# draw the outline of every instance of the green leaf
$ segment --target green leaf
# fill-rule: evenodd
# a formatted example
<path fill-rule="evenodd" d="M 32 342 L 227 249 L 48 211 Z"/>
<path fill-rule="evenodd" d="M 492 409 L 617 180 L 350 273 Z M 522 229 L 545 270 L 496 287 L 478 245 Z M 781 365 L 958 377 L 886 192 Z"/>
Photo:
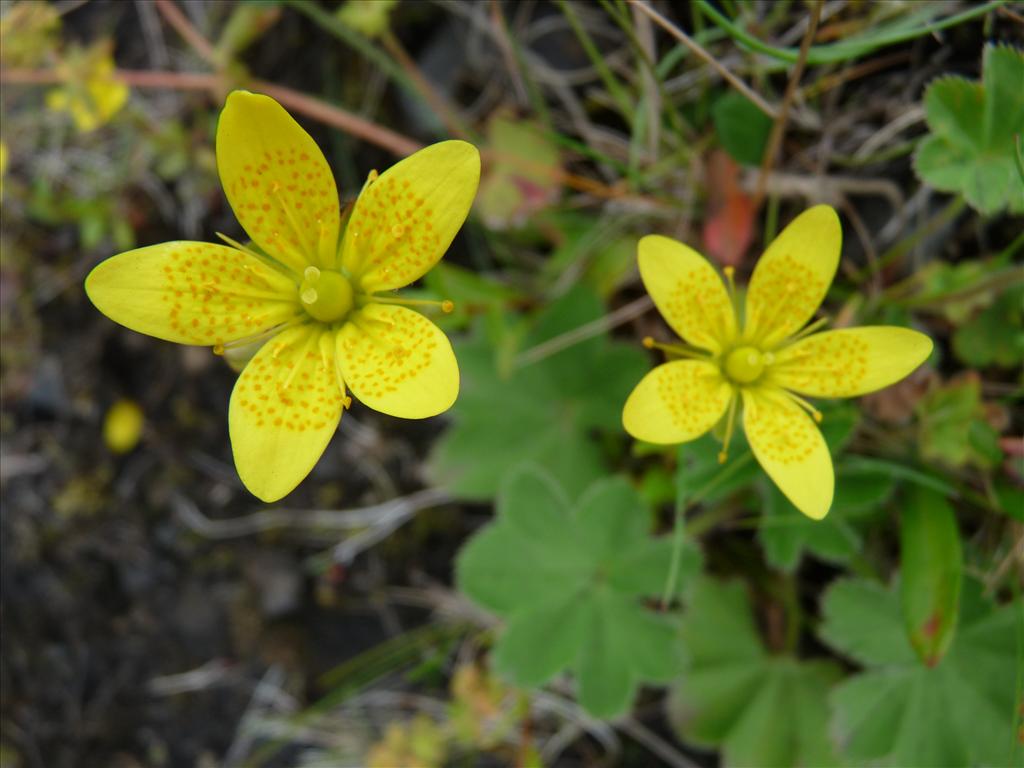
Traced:
<path fill-rule="evenodd" d="M 758 535 L 768 563 L 787 571 L 794 571 L 806 551 L 826 561 L 847 564 L 860 549 L 862 538 L 856 520 L 877 510 L 891 495 L 895 483 L 890 473 L 856 467 L 837 459 L 835 467 L 836 481 L 832 508 L 823 520 L 813 520 L 798 511 L 771 482 L 765 481 L 760 484 L 763 503 L 763 514 L 759 523 Z M 823 409 L 822 432 L 833 456 L 837 457 L 853 437 L 860 420 L 860 411 L 850 403 L 833 403 Z"/>
<path fill-rule="evenodd" d="M 802 661 L 790 656 L 770 655 L 761 642 L 743 584 L 737 582 L 723 583 L 705 577 L 694 583 L 683 625 L 683 643 L 688 656 L 684 672 L 670 699 L 670 720 L 686 742 L 723 750 L 725 766 L 783 766 L 836 765 L 838 761 L 827 735 L 827 692 L 840 676 L 840 669 L 830 662 Z"/>
<path fill-rule="evenodd" d="M 494 346 L 478 330 L 474 338 L 455 345 L 462 378 L 460 397 L 450 412 L 454 423 L 434 447 L 426 469 L 434 482 L 462 498 L 486 500 L 495 496 L 507 471 L 524 462 L 533 462 L 550 470 L 570 497 L 575 498 L 596 479 L 607 474 L 607 463 L 593 432 L 602 431 L 621 435 L 621 410 L 629 392 L 650 366 L 644 350 L 609 340 L 605 334 L 593 337 L 531 364 L 524 364 L 506 373 L 495 355 Z M 604 307 L 588 288 L 579 285 L 541 313 L 524 342 L 526 350 L 604 315 Z"/>
<path fill-rule="evenodd" d="M 962 548 L 954 510 L 943 497 L 932 491 L 916 488 L 910 495 L 901 513 L 901 601 L 904 620 L 909 639 L 920 659 L 930 666 L 937 664 L 949 648 L 957 622 L 962 572 Z"/>
<path fill-rule="evenodd" d="M 1015 732 L 1015 720 L 1022 701 L 1021 675 L 1015 673 L 1021 663 L 1020 604 L 996 607 L 982 597 L 980 585 L 972 580 L 964 580 L 959 625 L 947 655 L 932 668 L 918 661 L 904 631 L 897 585 L 887 589 L 873 581 L 846 579 L 834 583 L 826 593 L 823 605 L 824 621 L 820 633 L 825 642 L 868 668 L 841 684 L 832 694 L 833 728 L 849 759 L 881 766 L 1020 765 L 1024 752 Z"/>
<path fill-rule="evenodd" d="M 515 471 L 501 489 L 496 520 L 472 537 L 456 559 L 456 581 L 460 590 L 477 603 L 505 617 L 508 624 L 494 645 L 494 668 L 519 686 L 538 686 L 564 671 L 575 671 L 580 704 L 595 717 L 614 717 L 628 708 L 639 683 L 664 682 L 678 673 L 681 662 L 675 618 L 645 609 L 639 598 L 660 595 L 669 575 L 671 541 L 649 536 L 650 512 L 626 479 L 618 477 L 599 480 L 572 506 L 548 472 L 528 467 Z M 682 550 L 681 583 L 696 574 L 700 566 L 699 552 L 690 544 Z"/>
<path fill-rule="evenodd" d="M 956 328 L 953 337 L 953 349 L 958 358 L 973 368 L 994 365 L 1007 368 L 1019 367 L 1024 360 L 1024 284 L 1006 289 L 995 302 L 967 322 Z"/>
<path fill-rule="evenodd" d="M 980 378 L 973 372 L 932 390 L 915 405 L 919 420 L 918 446 L 925 461 L 937 462 L 957 468 L 970 464 L 983 468 L 990 468 L 998 464 L 1002 457 L 997 442 L 993 440 L 993 429 L 985 420 L 985 408 L 981 398 Z"/>
<path fill-rule="evenodd" d="M 559 150 L 538 122 L 519 119 L 499 111 L 490 119 L 487 129 L 487 140 L 489 152 L 492 158 L 481 181 L 477 202 L 477 209 L 490 229 L 498 230 L 523 226 L 533 213 L 550 205 L 561 192 L 561 166 Z"/>
<path fill-rule="evenodd" d="M 764 151 L 772 126 L 772 120 L 745 97 L 733 90 L 729 90 L 717 100 L 712 108 L 712 117 L 716 133 L 723 147 L 733 159 L 744 165 L 755 166 L 760 165 Z"/>
<path fill-rule="evenodd" d="M 811 554 L 825 561 L 840 564 L 849 563 L 861 549 L 862 539 L 860 520 L 880 510 L 893 493 L 897 481 L 891 474 L 871 468 L 863 469 L 845 462 L 836 465 L 836 488 L 832 507 L 826 517 L 818 522 L 802 514 L 771 483 L 763 483 L 762 490 L 764 504 L 758 534 L 767 561 L 772 565 L 787 571 L 794 571 L 804 554 Z"/>
<path fill-rule="evenodd" d="M 961 193 L 974 208 L 986 215 L 993 215 L 1006 208 L 1013 212 L 1024 212 L 1024 181 L 1017 172 L 1015 161 L 1015 136 L 1024 130 L 1024 53 L 1008 46 L 990 46 L 985 47 L 982 83 L 971 82 L 959 77 L 943 77 L 931 83 L 925 93 L 924 105 L 931 134 L 922 141 L 914 157 L 915 170 L 924 182 L 940 190 Z"/>

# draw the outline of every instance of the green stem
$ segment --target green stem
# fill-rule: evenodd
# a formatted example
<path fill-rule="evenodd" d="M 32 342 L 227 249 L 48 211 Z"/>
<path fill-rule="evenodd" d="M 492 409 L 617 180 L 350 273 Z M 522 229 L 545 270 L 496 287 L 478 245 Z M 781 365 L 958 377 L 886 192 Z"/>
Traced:
<path fill-rule="evenodd" d="M 681 464 L 676 470 L 676 484 L 675 515 L 673 535 L 673 548 L 668 579 L 664 587 L 661 603 L 662 610 L 666 608 L 677 591 L 677 585 L 683 545 L 685 540 L 686 526 L 684 522 L 686 507 L 686 490 L 684 480 L 684 468 Z"/>
<path fill-rule="evenodd" d="M 1005 4 L 1006 0 L 992 0 L 942 20 L 909 30 L 897 30 L 880 34 L 860 42 L 843 42 L 811 47 L 807 57 L 807 64 L 814 65 L 842 62 L 862 56 L 879 48 L 925 36 L 983 15 Z M 799 59 L 799 48 L 783 48 L 770 45 L 751 35 L 715 8 L 706 0 L 697 0 L 697 7 L 715 23 L 752 50 L 785 62 L 794 63 Z"/>

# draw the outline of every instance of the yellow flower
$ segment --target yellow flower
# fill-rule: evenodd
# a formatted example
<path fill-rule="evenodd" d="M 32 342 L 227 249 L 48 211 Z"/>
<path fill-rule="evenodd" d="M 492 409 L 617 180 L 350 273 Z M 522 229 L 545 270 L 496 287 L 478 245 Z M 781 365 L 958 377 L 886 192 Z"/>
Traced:
<path fill-rule="evenodd" d="M 103 261 L 88 276 L 85 288 L 91 300 L 106 316 L 138 332 L 182 344 L 213 345 L 215 352 L 264 340 L 239 377 L 229 402 L 229 429 L 236 466 L 244 485 L 265 502 L 282 498 L 306 476 L 323 453 L 349 400 L 345 388 L 369 407 L 393 416 L 422 419 L 446 411 L 458 396 L 459 372 L 449 340 L 436 325 L 389 293 L 418 279 L 442 257 L 469 211 L 479 181 L 479 154 L 472 145 L 455 140 L 434 144 L 406 158 L 378 177 L 372 172 L 342 232 L 338 192 L 327 162 L 312 138 L 272 98 L 237 90 L 229 96 L 218 125 L 216 147 L 218 168 L 227 198 L 255 247 L 246 247 L 220 234 L 229 245 L 179 241 L 133 250 Z"/>
<path fill-rule="evenodd" d="M 84 133 L 92 131 L 109 121 L 127 101 L 129 90 L 125 84 L 112 78 L 116 67 L 108 44 L 102 42 L 86 51 L 73 52 L 59 68 L 66 85 L 49 91 L 46 95 L 46 105 L 52 111 L 69 113 L 78 130 Z"/>
<path fill-rule="evenodd" d="M 123 399 L 114 403 L 107 412 L 103 424 L 103 433 L 104 441 L 110 450 L 115 453 L 122 454 L 131 451 L 138 443 L 142 435 L 145 423 L 143 413 L 138 404 L 131 400 Z"/>
<path fill-rule="evenodd" d="M 905 377 L 930 355 L 932 340 L 917 332 L 899 327 L 877 326 L 814 333 L 825 320 L 805 326 L 822 302 L 838 266 L 842 234 L 836 212 L 824 204 L 801 213 L 772 243 L 757 264 L 747 292 L 743 319 L 739 315 L 731 269 L 727 267 L 728 290 L 709 263 L 697 252 L 669 238 L 653 235 L 640 240 L 638 258 L 641 277 L 658 310 L 686 345 L 661 345 L 645 339 L 646 346 L 659 346 L 684 358 L 660 365 L 643 378 L 628 398 L 623 413 L 624 428 L 634 437 L 653 443 L 669 444 L 690 441 L 706 433 L 725 417 L 725 436 L 720 461 L 724 462 L 740 404 L 743 426 L 754 455 L 770 477 L 795 506 L 812 519 L 823 519 L 832 504 L 834 476 L 829 450 L 816 424 L 822 417 L 803 397 L 853 397 L 880 389 Z"/>

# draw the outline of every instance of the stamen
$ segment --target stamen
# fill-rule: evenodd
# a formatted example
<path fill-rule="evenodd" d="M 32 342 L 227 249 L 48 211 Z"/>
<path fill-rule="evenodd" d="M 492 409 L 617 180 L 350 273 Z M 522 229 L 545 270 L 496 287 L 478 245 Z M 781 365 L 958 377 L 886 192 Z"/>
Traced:
<path fill-rule="evenodd" d="M 263 264 L 292 276 L 296 273 L 291 266 L 283 262 L 276 259 L 270 259 L 251 248 L 242 244 L 226 235 L 220 232 L 214 233 L 222 240 L 229 245 L 253 257 Z M 243 265 L 243 268 L 250 269 L 247 265 Z M 277 233 L 275 233 L 275 238 L 277 237 Z"/>
<path fill-rule="evenodd" d="M 803 398 L 788 390 L 781 390 L 796 404 L 809 414 L 813 418 L 815 422 L 820 424 L 823 419 L 821 412 Z"/>
<path fill-rule="evenodd" d="M 304 323 L 307 319 L 301 315 L 297 315 L 289 320 L 265 330 L 222 344 L 213 345 L 212 349 L 213 353 L 219 356 L 228 351 L 245 346 L 252 343 L 269 338 Z"/>
<path fill-rule="evenodd" d="M 304 271 L 304 277 L 307 282 L 314 283 L 319 280 L 321 273 L 317 267 L 313 266 L 308 266 Z"/>
<path fill-rule="evenodd" d="M 643 338 L 642 343 L 645 348 L 652 349 L 658 349 L 664 352 L 674 354 L 685 358 L 701 360 L 705 360 L 709 357 L 704 351 L 688 345 L 678 344 L 677 345 L 660 343 L 648 336 Z"/>
<path fill-rule="evenodd" d="M 421 306 L 436 307 L 446 314 L 450 314 L 455 308 L 454 302 L 448 299 L 442 300 L 408 299 L 397 297 L 386 297 L 374 295 L 370 295 L 365 303 L 370 304 L 374 303 L 404 306 Z"/>
<path fill-rule="evenodd" d="M 718 460 L 719 464 L 723 464 L 727 461 L 728 455 L 728 449 L 734 429 L 737 406 L 740 395 L 738 391 L 734 390 L 733 391 L 730 401 L 727 419 L 725 436 L 724 436 L 722 449 L 718 455 Z"/>
<path fill-rule="evenodd" d="M 739 311 L 738 292 L 736 288 L 734 277 L 735 273 L 735 268 L 731 266 L 726 266 L 723 271 L 726 278 L 727 290 L 737 321 L 739 320 Z"/>
<path fill-rule="evenodd" d="M 806 326 L 797 333 L 786 340 L 786 344 L 787 346 L 807 336 L 812 334 L 825 325 L 831 320 L 826 316 L 821 318 Z"/>

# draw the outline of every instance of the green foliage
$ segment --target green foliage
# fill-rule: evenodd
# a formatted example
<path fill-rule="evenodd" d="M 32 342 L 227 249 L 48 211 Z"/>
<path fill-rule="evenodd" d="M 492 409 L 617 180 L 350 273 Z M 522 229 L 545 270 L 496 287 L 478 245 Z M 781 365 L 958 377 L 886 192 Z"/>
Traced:
<path fill-rule="evenodd" d="M 524 225 L 530 215 L 548 206 L 560 194 L 560 151 L 536 121 L 517 120 L 505 114 L 499 113 L 491 118 L 487 129 L 488 147 L 495 160 L 481 182 L 477 200 L 477 208 L 487 225 L 493 229 L 503 229 Z"/>
<path fill-rule="evenodd" d="M 787 571 L 795 570 L 804 554 L 811 554 L 822 560 L 838 564 L 847 564 L 861 551 L 863 543 L 862 525 L 880 510 L 893 493 L 897 482 L 892 475 L 879 469 L 859 467 L 854 463 L 840 461 L 836 466 L 836 486 L 832 508 L 824 519 L 815 521 L 802 514 L 770 483 L 762 484 L 763 507 L 758 532 L 759 539 L 768 563 Z"/>
<path fill-rule="evenodd" d="M 963 560 L 961 543 L 954 510 L 944 498 L 933 491 L 915 487 L 901 510 L 901 601 L 904 620 L 910 642 L 920 659 L 931 667 L 939 662 L 951 643 L 958 616 Z"/>
<path fill-rule="evenodd" d="M 1008 368 L 1019 366 L 1024 360 L 1024 285 L 1018 285 L 1005 290 L 993 304 L 980 312 L 971 320 L 957 328 L 953 336 L 953 349 L 958 358 L 970 366 L 981 367 L 992 365 Z"/>
<path fill-rule="evenodd" d="M 762 645 L 743 584 L 722 582 L 705 577 L 695 582 L 689 592 L 683 624 L 683 641 L 688 657 L 682 678 L 674 690 L 671 711 L 672 722 L 685 740 L 700 745 L 722 749 L 726 766 L 780 766 L 838 765 L 838 760 L 828 739 L 826 698 L 830 687 L 841 677 L 838 665 L 823 661 L 802 661 L 788 655 L 773 655 Z"/>
<path fill-rule="evenodd" d="M 1024 755 L 1014 727 L 1021 702 L 1020 650 L 1022 617 L 1020 604 L 997 607 L 981 595 L 981 586 L 972 580 L 964 581 L 959 625 L 947 655 L 932 668 L 919 661 L 904 632 L 897 586 L 886 588 L 875 582 L 846 578 L 835 583 L 826 594 L 823 607 L 824 621 L 820 634 L 823 640 L 867 669 L 840 684 L 830 699 L 834 708 L 833 729 L 849 759 L 879 766 L 1019 765 Z"/>
<path fill-rule="evenodd" d="M 1024 54 L 1012 47 L 989 45 L 984 51 L 983 82 L 974 82 L 958 77 L 942 77 L 931 84 L 925 94 L 926 117 L 931 133 L 920 145 L 915 156 L 915 169 L 924 182 L 940 190 L 961 193 L 974 208 L 986 215 L 993 215 L 1006 208 L 1015 213 L 1024 212 L 1024 181 L 1017 170 L 1015 156 L 1015 135 L 1024 132 Z"/>
<path fill-rule="evenodd" d="M 668 577 L 672 552 L 670 539 L 649 537 L 650 514 L 633 488 L 622 478 L 604 479 L 591 486 L 575 506 L 550 475 L 533 467 L 512 473 L 499 495 L 496 520 L 474 536 L 462 550 L 456 563 L 456 581 L 461 590 L 479 604 L 506 618 L 507 625 L 494 646 L 493 667 L 520 686 L 541 686 L 561 672 L 571 669 L 576 676 L 579 702 L 595 717 L 612 717 L 627 711 L 639 682 L 666 682 L 679 672 L 679 662 L 674 620 L 644 608 L 637 598 L 660 595 Z M 684 548 L 678 585 L 692 576 L 699 567 L 699 554 L 694 547 Z"/>
<path fill-rule="evenodd" d="M 718 99 L 712 108 L 712 116 L 716 133 L 722 146 L 734 160 L 743 165 L 756 166 L 760 164 L 772 125 L 772 120 L 746 98 L 734 90 L 729 90 Z"/>
<path fill-rule="evenodd" d="M 516 366 L 513 355 L 517 348 L 529 349 L 602 316 L 602 304 L 586 287 L 578 286 L 543 311 L 521 343 L 509 354 L 507 342 L 493 342 L 480 333 L 456 346 L 462 379 L 460 397 L 451 412 L 455 423 L 434 447 L 427 470 L 435 482 L 463 498 L 486 499 L 494 497 L 508 469 L 528 460 L 550 469 L 571 497 L 576 499 L 587 486 L 607 473 L 608 465 L 600 445 L 591 437 L 593 432 L 621 433 L 621 407 L 628 394 L 650 365 L 641 348 L 609 340 L 603 333 L 530 364 Z M 517 340 L 506 330 L 505 339 Z"/>
<path fill-rule="evenodd" d="M 822 559 L 839 563 L 849 562 L 859 549 L 862 539 L 854 521 L 868 515 L 892 493 L 893 479 L 878 471 L 864 470 L 840 463 L 836 468 L 835 492 L 832 507 L 824 520 L 816 521 L 799 512 L 772 483 L 763 480 L 759 485 L 764 505 L 758 535 L 767 560 L 771 565 L 790 571 L 796 568 L 804 551 L 810 551 Z M 852 437 L 859 423 L 860 415 L 856 407 L 847 402 L 834 402 L 823 408 L 821 430 L 834 458 L 839 456 Z"/>
<path fill-rule="evenodd" d="M 931 390 L 917 405 L 919 420 L 919 443 L 922 456 L 930 462 L 935 461 L 957 468 L 970 464 L 990 469 L 1002 459 L 1002 453 L 998 444 L 998 434 L 985 419 L 985 411 L 981 396 L 980 380 L 977 375 L 968 375 Z"/>

